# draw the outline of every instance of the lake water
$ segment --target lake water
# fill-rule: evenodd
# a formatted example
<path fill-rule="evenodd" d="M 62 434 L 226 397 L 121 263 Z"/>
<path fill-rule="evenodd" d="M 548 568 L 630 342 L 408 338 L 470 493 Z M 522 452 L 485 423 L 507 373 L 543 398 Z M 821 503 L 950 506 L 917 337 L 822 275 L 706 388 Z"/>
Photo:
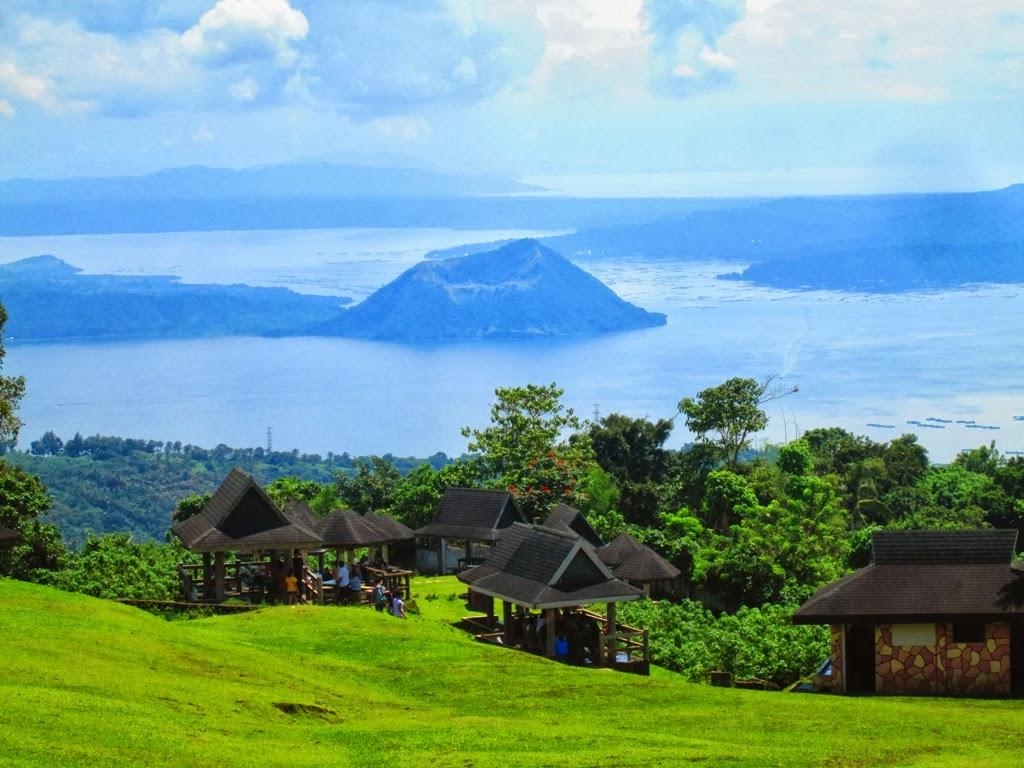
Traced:
<path fill-rule="evenodd" d="M 678 400 L 734 376 L 776 375 L 800 392 L 767 405 L 771 423 L 757 441 L 783 442 L 812 427 L 839 426 L 881 441 L 914 431 L 936 461 L 949 461 L 959 450 L 995 441 L 1004 452 L 1024 451 L 1024 406 L 1024 341 L 1020 319 L 1024 286 L 991 286 L 953 292 L 888 296 L 773 290 L 714 279 L 736 265 L 618 261 L 576 261 L 631 302 L 668 315 L 668 326 L 578 340 L 414 346 L 343 339 L 303 338 L 277 339 L 239 338 L 124 343 L 9 345 L 4 373 L 26 375 L 29 390 L 21 408 L 23 447 L 50 428 L 66 440 L 76 432 L 180 441 L 209 447 L 266 445 L 269 426 L 275 449 L 426 456 L 440 450 L 455 456 L 467 448 L 460 426 L 486 427 L 495 387 L 556 382 L 565 389 L 564 402 L 586 417 L 617 412 L 654 419 L 674 415 Z M 242 282 L 361 299 L 421 259 L 428 249 L 522 234 L 492 231 L 337 229 L 333 230 L 0 238 L 0 263 L 48 252 L 92 273 L 180 275 L 187 282 Z M 679 447 L 690 438 L 680 418 L 669 445 Z"/>

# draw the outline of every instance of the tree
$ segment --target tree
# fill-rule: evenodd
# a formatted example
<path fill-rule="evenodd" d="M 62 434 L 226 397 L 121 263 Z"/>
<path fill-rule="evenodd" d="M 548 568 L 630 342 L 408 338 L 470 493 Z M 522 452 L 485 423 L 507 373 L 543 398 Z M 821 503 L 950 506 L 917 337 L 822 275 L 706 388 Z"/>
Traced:
<path fill-rule="evenodd" d="M 359 458 L 354 461 L 355 472 L 352 476 L 342 473 L 338 474 L 336 480 L 337 494 L 339 499 L 350 508 L 360 514 L 385 511 L 393 506 L 397 489 L 402 481 L 402 476 L 392 463 L 379 456 L 372 456 L 368 458 Z"/>
<path fill-rule="evenodd" d="M 39 522 L 39 517 L 50 509 L 51 500 L 39 478 L 5 462 L 0 462 L 0 525 L 18 532 L 21 537 L 17 545 L 7 550 L 0 550 L 0 575 L 27 580 L 35 580 L 41 570 L 58 568 L 64 549 L 57 527 Z"/>
<path fill-rule="evenodd" d="M 30 451 L 33 455 L 48 456 L 54 456 L 60 454 L 63 448 L 63 441 L 52 430 L 44 433 L 40 439 L 30 444 Z"/>
<path fill-rule="evenodd" d="M 203 494 L 191 494 L 182 499 L 178 504 L 173 514 L 172 519 L 174 523 L 180 523 L 200 513 L 213 496 L 209 493 Z"/>
<path fill-rule="evenodd" d="M 796 388 L 783 387 L 771 376 L 760 382 L 750 378 L 734 377 L 719 385 L 701 391 L 696 398 L 685 398 L 678 403 L 678 410 L 685 415 L 687 426 L 696 438 L 697 442 L 710 444 L 716 448 L 720 458 L 728 465 L 734 467 L 738 464 L 740 453 L 749 446 L 750 436 L 764 429 L 768 423 L 768 417 L 760 406 L 764 403 L 797 392 Z"/>
<path fill-rule="evenodd" d="M 527 518 L 544 517 L 556 503 L 562 502 L 579 507 L 583 501 L 583 486 L 590 468 L 594 465 L 594 456 L 589 434 L 579 432 L 584 425 L 571 408 L 565 408 L 559 400 L 564 391 L 553 383 L 547 386 L 530 384 L 524 387 L 498 388 L 495 392 L 497 399 L 491 409 L 491 426 L 481 430 L 463 427 L 462 436 L 470 438 L 469 451 L 480 453 L 487 473 L 496 486 L 508 489 Z"/>
<path fill-rule="evenodd" d="M 614 477 L 621 495 L 618 507 L 626 521 L 639 525 L 653 525 L 657 519 L 661 485 L 666 478 L 670 464 L 670 452 L 663 447 L 671 432 L 673 424 L 670 420 L 660 419 L 654 423 L 642 418 L 631 418 L 614 412 L 589 428 L 589 433 L 598 465 Z"/>
<path fill-rule="evenodd" d="M 25 379 L 21 376 L 14 377 L 0 376 L 0 445 L 7 447 L 13 446 L 16 442 L 22 423 L 16 412 L 21 399 L 25 392 Z M 0 368 L 2 368 L 2 360 L 6 353 L 2 343 L 2 330 L 8 318 L 7 312 L 4 306 L 0 303 Z"/>

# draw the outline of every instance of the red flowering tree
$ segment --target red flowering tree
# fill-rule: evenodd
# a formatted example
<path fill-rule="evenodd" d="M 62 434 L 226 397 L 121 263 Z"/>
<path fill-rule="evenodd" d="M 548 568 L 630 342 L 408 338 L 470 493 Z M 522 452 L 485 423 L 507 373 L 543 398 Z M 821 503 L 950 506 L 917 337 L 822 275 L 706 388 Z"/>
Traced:
<path fill-rule="evenodd" d="M 560 502 L 579 507 L 584 501 L 582 495 L 587 475 L 596 464 L 589 435 L 582 432 L 585 423 L 569 408 L 565 408 L 559 400 L 565 391 L 553 383 L 549 385 L 527 385 L 523 387 L 499 388 L 495 391 L 497 399 L 491 409 L 491 426 L 481 430 L 464 427 L 461 434 L 470 439 L 468 450 L 480 454 L 494 486 L 508 489 L 528 519 L 544 518 L 553 506 Z"/>

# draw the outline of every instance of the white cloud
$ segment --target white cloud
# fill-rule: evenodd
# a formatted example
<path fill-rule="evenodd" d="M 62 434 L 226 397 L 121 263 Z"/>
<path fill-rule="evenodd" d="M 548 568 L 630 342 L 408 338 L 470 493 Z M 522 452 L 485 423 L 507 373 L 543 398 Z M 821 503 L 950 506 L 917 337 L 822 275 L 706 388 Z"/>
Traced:
<path fill-rule="evenodd" d="M 687 64 L 679 63 L 672 70 L 672 74 L 677 77 L 692 79 L 699 77 L 699 72 L 691 66 Z"/>
<path fill-rule="evenodd" d="M 259 86 L 252 77 L 246 77 L 241 80 L 237 81 L 230 86 L 229 91 L 233 99 L 238 102 L 251 102 L 256 98 L 260 91 Z"/>
<path fill-rule="evenodd" d="M 195 131 L 192 136 L 193 143 L 210 143 L 216 140 L 216 134 L 210 129 L 206 123 L 202 123 Z"/>
<path fill-rule="evenodd" d="M 206 62 L 221 65 L 262 58 L 271 54 L 281 66 L 290 66 L 296 60 L 296 52 L 291 46 L 292 42 L 306 37 L 310 26 L 303 12 L 291 8 L 287 0 L 219 0 L 214 7 L 202 15 L 197 23 L 182 35 L 181 42 L 186 52 Z"/>
<path fill-rule="evenodd" d="M 705 46 L 698 52 L 698 60 L 707 67 L 712 69 L 726 71 L 733 71 L 736 67 L 736 60 L 723 52 L 717 51 Z"/>
<path fill-rule="evenodd" d="M 51 111 L 57 111 L 58 103 L 52 92 L 52 85 L 47 79 L 41 76 L 24 72 L 10 62 L 2 62 L 0 66 L 0 84 L 10 93 Z"/>
<path fill-rule="evenodd" d="M 11 118 L 15 115 L 15 109 L 7 100 L 0 98 L 0 117 Z"/>
<path fill-rule="evenodd" d="M 780 0 L 759 3 L 719 41 L 740 63 L 743 86 L 763 98 L 779 96 L 789 99 L 840 99 L 857 98 L 929 102 L 961 96 L 974 97 L 1006 91 L 1006 84 L 999 79 L 1000 65 L 1024 47 L 1024 23 L 1008 23 L 1009 15 L 1021 12 L 1020 0 L 987 0 L 981 3 L 936 2 L 932 0 L 861 0 L 856 3 L 822 3 L 818 0 Z"/>
<path fill-rule="evenodd" d="M 472 83 L 476 82 L 477 76 L 477 71 L 476 66 L 472 59 L 464 57 L 454 69 L 452 73 L 454 78 L 459 81 L 465 83 Z"/>
<path fill-rule="evenodd" d="M 396 115 L 372 120 L 373 128 L 381 135 L 389 138 L 397 138 L 407 141 L 414 141 L 424 137 L 430 133 L 430 123 L 424 118 L 419 116 L 401 115 Z"/>

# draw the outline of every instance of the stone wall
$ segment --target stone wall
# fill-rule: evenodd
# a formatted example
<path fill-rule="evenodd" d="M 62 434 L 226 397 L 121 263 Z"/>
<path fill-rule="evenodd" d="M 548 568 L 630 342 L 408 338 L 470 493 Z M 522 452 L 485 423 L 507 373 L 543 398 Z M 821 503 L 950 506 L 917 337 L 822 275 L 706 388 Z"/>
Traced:
<path fill-rule="evenodd" d="M 874 688 L 881 693 L 914 693 L 968 695 L 1010 695 L 1010 626 L 1004 623 L 986 625 L 984 643 L 953 643 L 951 624 L 936 624 L 935 629 L 936 645 L 892 645 L 892 625 L 880 625 L 874 629 Z"/>
<path fill-rule="evenodd" d="M 986 624 L 984 643 L 954 643 L 952 623 L 936 624 L 936 640 L 934 645 L 893 646 L 891 625 L 875 626 L 875 688 L 878 693 L 894 694 L 1009 696 L 1011 691 L 1010 664 L 1010 628 L 1007 622 Z M 843 691 L 843 626 L 833 625 L 831 629 L 833 672 L 831 681 L 822 681 L 825 688 L 837 692 Z"/>

